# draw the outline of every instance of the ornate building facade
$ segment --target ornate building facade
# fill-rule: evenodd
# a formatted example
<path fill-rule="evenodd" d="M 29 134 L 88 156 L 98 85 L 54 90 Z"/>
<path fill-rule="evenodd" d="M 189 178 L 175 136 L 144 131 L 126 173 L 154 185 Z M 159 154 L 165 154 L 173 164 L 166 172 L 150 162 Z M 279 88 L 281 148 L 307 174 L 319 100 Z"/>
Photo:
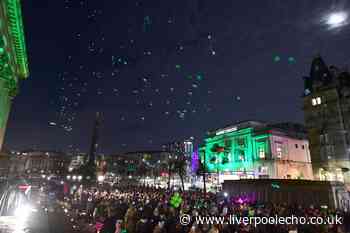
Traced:
<path fill-rule="evenodd" d="M 306 138 L 306 133 L 301 125 L 289 123 L 279 124 L 270 124 L 254 121 L 244 121 L 228 127 L 209 132 L 207 137 L 199 150 L 199 156 L 201 161 L 205 161 L 205 166 L 207 171 L 213 174 L 217 173 L 222 181 L 227 180 L 263 178 L 286 179 L 305 179 L 312 180 L 313 176 L 309 148 L 308 141 Z"/>
<path fill-rule="evenodd" d="M 308 130 L 308 136 L 310 144 L 310 148 L 313 168 L 315 178 L 319 180 L 339 181 L 344 182 L 350 189 L 350 139 L 349 135 L 350 131 L 350 75 L 348 71 L 339 69 L 333 66 L 329 67 L 326 65 L 322 58 L 318 56 L 312 62 L 310 74 L 308 77 L 304 77 L 305 88 L 304 89 L 303 106 L 306 126 Z"/>
<path fill-rule="evenodd" d="M 28 66 L 22 20 L 20 0 L 2 0 L 0 3 L 0 151 L 2 146 L 3 142 L 8 118 L 12 101 L 18 91 L 18 84 L 20 80 L 28 77 Z"/>

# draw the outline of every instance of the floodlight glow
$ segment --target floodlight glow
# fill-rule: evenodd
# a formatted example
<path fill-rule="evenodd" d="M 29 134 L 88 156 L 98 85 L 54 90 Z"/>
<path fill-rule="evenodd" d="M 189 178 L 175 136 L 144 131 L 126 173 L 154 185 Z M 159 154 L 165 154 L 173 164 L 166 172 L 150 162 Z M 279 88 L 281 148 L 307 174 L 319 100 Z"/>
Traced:
<path fill-rule="evenodd" d="M 23 205 L 25 206 L 18 207 L 15 211 L 15 213 L 14 213 L 17 218 L 22 220 L 22 221 L 27 219 L 29 217 L 31 210 L 31 208 L 27 205 Z"/>
<path fill-rule="evenodd" d="M 224 192 L 224 197 L 228 197 L 228 193 L 226 192 Z"/>
<path fill-rule="evenodd" d="M 25 233 L 27 232 L 23 229 L 14 229 L 16 230 L 12 232 L 14 233 Z"/>
<path fill-rule="evenodd" d="M 216 134 L 217 135 L 225 134 L 230 132 L 237 131 L 237 127 L 230 127 L 232 128 L 228 128 L 217 131 Z"/>

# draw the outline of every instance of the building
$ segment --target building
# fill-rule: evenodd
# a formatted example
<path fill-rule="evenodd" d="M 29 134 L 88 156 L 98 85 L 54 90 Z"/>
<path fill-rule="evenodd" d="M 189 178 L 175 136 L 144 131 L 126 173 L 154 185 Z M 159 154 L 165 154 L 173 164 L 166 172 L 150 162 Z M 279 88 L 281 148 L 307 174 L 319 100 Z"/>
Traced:
<path fill-rule="evenodd" d="M 134 156 L 128 156 L 124 154 L 115 154 L 111 155 L 106 155 L 99 161 L 106 161 L 107 165 L 107 169 L 106 167 L 108 173 L 112 173 L 119 176 L 126 176 L 133 175 L 135 172 L 137 167 L 140 163 L 142 159 L 142 157 Z"/>
<path fill-rule="evenodd" d="M 164 151 L 168 152 L 171 156 L 175 156 L 175 159 L 183 159 L 186 163 L 186 172 L 187 178 L 192 176 L 193 174 L 192 170 L 193 170 L 191 166 L 193 153 L 194 151 L 193 140 L 191 137 L 190 139 L 168 143 L 162 146 Z"/>
<path fill-rule="evenodd" d="M 350 149 L 349 145 L 350 113 L 350 75 L 348 71 L 339 69 L 333 66 L 329 67 L 326 65 L 322 58 L 318 56 L 312 60 L 310 75 L 304 78 L 305 88 L 304 87 L 303 107 L 305 118 L 305 123 L 308 130 L 308 136 L 310 144 L 310 149 L 314 174 L 315 178 L 319 180 L 338 181 L 345 182 L 349 191 L 350 189 Z"/>
<path fill-rule="evenodd" d="M 160 174 L 168 164 L 169 153 L 168 152 L 160 151 L 151 151 L 147 150 L 145 151 L 141 151 L 127 152 L 122 155 L 130 161 L 134 161 L 135 165 L 134 165 L 136 170 L 134 174 L 138 174 L 142 176 L 146 175 L 147 176 L 159 176 Z"/>
<path fill-rule="evenodd" d="M 11 156 L 11 162 L 10 173 L 14 176 L 22 176 L 39 177 L 42 175 L 51 175 L 62 176 L 66 174 L 68 170 L 68 167 L 70 163 L 70 158 L 65 154 L 61 152 L 53 151 L 43 151 L 29 150 L 27 151 L 23 151 L 15 154 Z"/>
<path fill-rule="evenodd" d="M 177 154 L 183 156 L 187 158 L 191 158 L 193 151 L 193 140 L 191 139 L 187 139 L 189 140 L 177 141 L 173 142 L 163 145 L 163 148 L 164 150 L 173 154 Z"/>
<path fill-rule="evenodd" d="M 20 153 L 22 152 L 13 152 L 12 151 L 10 161 L 11 159 L 10 166 L 10 176 L 24 176 L 26 173 L 26 163 L 27 157 L 24 156 Z"/>
<path fill-rule="evenodd" d="M 306 138 L 306 133 L 301 125 L 291 123 L 277 124 L 271 124 L 255 121 L 244 121 L 227 127 L 209 132 L 202 145 L 199 150 L 199 156 L 201 161 L 205 161 L 206 170 L 213 175 L 216 173 L 219 178 L 221 183 L 225 180 L 264 178 L 277 179 L 305 179 L 312 180 L 313 176 L 308 141 Z"/>
<path fill-rule="evenodd" d="M 0 2 L 0 151 L 2 146 L 4 139 L 7 122 L 9 115 L 12 99 L 16 96 L 18 89 L 19 81 L 28 77 L 28 67 L 26 50 L 21 11 L 20 0 L 5 0 Z"/>
<path fill-rule="evenodd" d="M 11 152 L 7 150 L 3 147 L 1 151 L 0 152 L 0 180 L 5 179 L 8 177 L 9 169 L 10 169 L 11 159 L 10 161 L 11 156 Z"/>
<path fill-rule="evenodd" d="M 78 153 L 73 155 L 71 155 L 71 158 L 70 163 L 68 167 L 68 171 L 70 172 L 74 170 L 76 170 L 83 166 L 86 162 L 88 156 L 87 155 L 87 154 L 82 153 Z"/>

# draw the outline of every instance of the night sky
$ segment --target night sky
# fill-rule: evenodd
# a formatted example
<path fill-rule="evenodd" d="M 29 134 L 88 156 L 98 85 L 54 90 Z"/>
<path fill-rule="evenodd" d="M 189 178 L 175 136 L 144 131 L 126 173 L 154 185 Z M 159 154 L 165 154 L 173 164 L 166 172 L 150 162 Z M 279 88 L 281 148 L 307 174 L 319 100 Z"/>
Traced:
<path fill-rule="evenodd" d="M 308 75 L 312 58 L 320 53 L 327 63 L 343 67 L 350 65 L 350 27 L 346 20 L 338 25 L 330 25 L 328 16 L 333 12 L 343 12 L 346 19 L 350 4 L 345 1 L 302 1 L 288 0 L 240 1 L 178 0 L 174 1 L 90 0 L 38 0 L 34 1 L 22 1 L 22 6 L 30 73 L 29 79 L 21 82 L 19 95 L 15 98 L 9 121 L 5 144 L 9 149 L 39 149 L 88 151 L 95 112 L 100 111 L 104 117 L 100 135 L 100 152 L 111 153 L 144 149 L 156 149 L 166 142 L 194 137 L 197 144 L 201 141 L 208 130 L 222 127 L 235 122 L 249 119 L 273 122 L 288 121 L 303 122 L 302 102 L 303 84 L 302 76 Z"/>

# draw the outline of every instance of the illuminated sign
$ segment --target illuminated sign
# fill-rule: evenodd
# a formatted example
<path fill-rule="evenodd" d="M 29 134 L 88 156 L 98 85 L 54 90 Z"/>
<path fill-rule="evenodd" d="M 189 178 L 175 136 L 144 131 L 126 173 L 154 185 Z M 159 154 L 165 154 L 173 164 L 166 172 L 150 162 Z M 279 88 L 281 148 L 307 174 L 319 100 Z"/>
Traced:
<path fill-rule="evenodd" d="M 237 127 L 233 127 L 225 129 L 224 129 L 216 132 L 216 135 L 219 135 L 235 131 L 237 130 Z"/>

